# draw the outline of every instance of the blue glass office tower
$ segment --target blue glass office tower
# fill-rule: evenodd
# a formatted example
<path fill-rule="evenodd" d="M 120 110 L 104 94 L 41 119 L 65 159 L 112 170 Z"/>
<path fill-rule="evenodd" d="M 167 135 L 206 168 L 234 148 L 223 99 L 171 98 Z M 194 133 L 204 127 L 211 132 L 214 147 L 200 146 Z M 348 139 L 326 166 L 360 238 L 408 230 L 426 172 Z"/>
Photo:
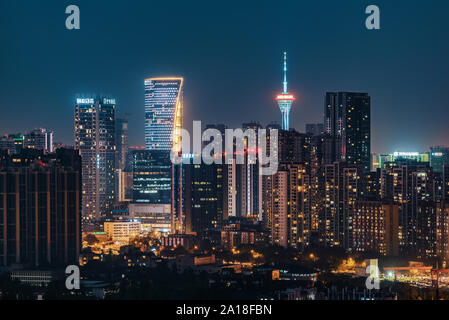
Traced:
<path fill-rule="evenodd" d="M 169 153 L 165 152 L 146 150 L 137 150 L 132 152 L 133 184 L 133 201 L 136 203 L 161 204 L 170 204 L 171 194 L 171 164 L 169 156 Z"/>
<path fill-rule="evenodd" d="M 167 151 L 171 151 L 173 146 L 178 142 L 177 138 L 182 125 L 182 96 L 183 78 L 150 78 L 145 80 L 145 142 L 147 150 Z"/>
<path fill-rule="evenodd" d="M 134 193 L 134 202 L 145 202 L 171 205 L 171 232 L 181 233 L 185 232 L 185 215 L 183 205 L 183 173 L 181 165 L 172 165 L 170 158 L 170 152 L 180 152 L 180 131 L 182 127 L 182 103 L 183 77 L 169 77 L 167 78 L 150 78 L 145 80 L 145 135 L 146 153 L 136 155 L 134 173 L 140 172 L 139 163 L 147 168 L 146 176 L 137 173 L 134 179 L 134 187 L 138 189 Z"/>

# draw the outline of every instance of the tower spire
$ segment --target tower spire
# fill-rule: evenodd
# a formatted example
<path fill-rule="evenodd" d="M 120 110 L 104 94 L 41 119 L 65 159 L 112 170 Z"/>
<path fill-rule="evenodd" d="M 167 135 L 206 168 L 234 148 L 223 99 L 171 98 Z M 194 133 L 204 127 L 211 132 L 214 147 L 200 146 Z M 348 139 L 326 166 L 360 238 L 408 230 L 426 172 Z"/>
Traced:
<path fill-rule="evenodd" d="M 279 108 L 281 112 L 282 118 L 282 129 L 288 131 L 289 129 L 289 113 L 292 105 L 295 98 L 292 94 L 288 94 L 287 71 L 287 52 L 284 51 L 284 61 L 283 70 L 284 74 L 283 85 L 283 90 L 282 94 L 278 95 L 276 99 L 278 103 Z"/>
<path fill-rule="evenodd" d="M 287 52 L 284 51 L 284 67 L 283 69 L 284 73 L 283 90 L 283 94 L 287 94 L 288 93 L 287 88 Z"/>

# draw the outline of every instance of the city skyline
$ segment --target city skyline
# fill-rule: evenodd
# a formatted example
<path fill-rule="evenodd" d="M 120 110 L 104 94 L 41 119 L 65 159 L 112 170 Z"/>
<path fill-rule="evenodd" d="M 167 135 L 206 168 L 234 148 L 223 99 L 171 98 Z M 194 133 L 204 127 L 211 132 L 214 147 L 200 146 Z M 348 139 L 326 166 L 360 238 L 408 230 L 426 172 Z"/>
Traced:
<path fill-rule="evenodd" d="M 165 4 L 150 5 L 138 2 L 128 16 L 118 16 L 119 2 L 91 4 L 80 0 L 83 24 L 78 33 L 69 33 L 63 28 L 49 28 L 59 23 L 58 6 L 44 10 L 32 2 L 25 9 L 14 3 L 2 3 L 0 12 L 5 26 L 0 33 L 11 44 L 3 51 L 0 78 L 3 109 L 8 110 L 0 121 L 0 134 L 13 133 L 40 127 L 54 129 L 56 141 L 73 144 L 71 125 L 73 100 L 79 92 L 104 92 L 117 98 L 117 116 L 129 115 L 129 145 L 143 145 L 144 111 L 142 80 L 150 76 L 179 75 L 185 78 L 184 110 L 186 128 L 194 120 L 201 120 L 205 123 L 225 123 L 232 127 L 240 126 L 242 122 L 256 120 L 265 125 L 273 121 L 279 122 L 279 110 L 274 100 L 281 80 L 280 52 L 287 49 L 289 56 L 289 88 L 298 98 L 290 116 L 291 127 L 303 132 L 306 123 L 320 123 L 323 118 L 323 98 L 328 91 L 368 92 L 372 98 L 372 151 L 378 153 L 398 151 L 427 151 L 431 145 L 448 145 L 449 128 L 443 123 L 448 114 L 445 75 L 449 67 L 445 60 L 449 47 L 444 38 L 444 9 L 449 4 L 440 1 L 442 10 L 425 15 L 435 6 L 415 1 L 402 3 L 410 9 L 404 14 L 400 0 L 395 4 L 379 1 L 382 12 L 382 29 L 372 32 L 364 29 L 364 5 L 355 3 L 335 4 L 305 4 L 287 3 L 287 19 L 265 26 L 263 21 L 280 21 L 276 14 L 281 9 L 263 2 L 256 5 L 246 2 L 234 16 L 234 23 L 224 30 L 220 24 L 231 15 L 232 7 L 224 8 L 220 14 L 198 6 L 198 12 L 181 4 L 173 13 L 179 19 L 171 26 L 156 16 L 169 10 Z M 117 24 L 101 19 L 93 19 L 100 5 L 105 17 L 120 17 L 122 23 Z M 109 45 L 100 44 L 101 55 L 85 49 L 94 46 L 97 38 L 104 38 Z M 14 23 L 20 16 L 37 11 L 36 17 L 26 20 L 19 26 Z M 197 24 L 189 24 L 183 13 L 200 18 Z M 149 27 L 158 23 L 165 27 L 158 33 Z M 22 56 L 17 52 L 36 50 L 34 55 Z M 26 96 L 21 95 L 23 86 L 28 87 Z M 10 34 L 2 33 L 8 28 L 15 31 Z M 348 41 L 356 46 L 341 46 Z M 324 18 L 314 21 L 318 13 Z M 107 51 L 108 45 L 117 49 Z M 153 41 L 144 41 L 149 35 Z M 173 50 L 181 45 L 182 51 Z M 26 30 L 35 30 L 33 35 Z M 31 115 L 23 118 L 24 113 Z"/>
<path fill-rule="evenodd" d="M 229 315 L 258 315 L 264 303 L 269 313 L 275 300 L 449 300 L 449 106 L 446 17 L 449 3 L 437 0 L 431 5 L 414 0 L 379 1 L 305 1 L 177 2 L 132 1 L 125 6 L 119 0 L 76 1 L 60 0 L 49 6 L 0 1 L 0 39 L 4 45 L 0 57 L 0 300 L 179 300 L 176 315 L 219 314 L 218 308 L 187 306 L 193 300 L 219 301 L 222 308 L 228 299 L 259 302 L 250 305 L 230 304 Z"/>

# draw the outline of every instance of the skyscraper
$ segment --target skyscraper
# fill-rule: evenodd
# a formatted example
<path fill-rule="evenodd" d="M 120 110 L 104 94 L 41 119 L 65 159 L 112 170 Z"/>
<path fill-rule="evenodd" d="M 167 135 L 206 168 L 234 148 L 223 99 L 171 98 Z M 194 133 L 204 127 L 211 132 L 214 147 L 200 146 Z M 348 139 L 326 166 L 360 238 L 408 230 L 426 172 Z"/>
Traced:
<path fill-rule="evenodd" d="M 283 70 L 284 74 L 283 89 L 282 94 L 278 95 L 276 98 L 282 117 L 282 129 L 288 131 L 290 127 L 289 126 L 289 116 L 290 110 L 294 100 L 295 100 L 294 96 L 288 93 L 287 83 L 287 54 L 288 53 L 284 52 L 284 59 Z"/>
<path fill-rule="evenodd" d="M 165 163 L 158 162 L 158 166 L 170 166 L 171 172 L 162 177 L 158 169 L 158 173 L 160 184 L 154 186 L 153 190 L 165 190 L 166 186 L 164 181 L 170 180 L 171 193 L 170 198 L 167 204 L 171 204 L 171 210 L 172 232 L 184 232 L 185 228 L 185 214 L 183 204 L 183 188 L 184 176 L 181 164 L 177 165 L 172 164 L 169 156 L 171 151 L 176 152 L 180 152 L 180 131 L 182 127 L 183 85 L 183 77 L 168 77 L 166 78 L 149 78 L 145 80 L 145 138 L 146 150 L 151 151 L 153 158 L 164 159 L 168 159 Z"/>
<path fill-rule="evenodd" d="M 264 223 L 268 228 L 271 234 L 272 239 L 272 243 L 286 247 L 294 247 L 302 250 L 309 244 L 311 225 L 311 219 L 310 177 L 306 172 L 306 166 L 298 163 L 281 164 L 278 170 L 274 175 L 265 177 L 264 182 Z"/>
<path fill-rule="evenodd" d="M 167 151 L 171 151 L 173 146 L 178 144 L 180 140 L 179 136 L 182 125 L 182 104 L 183 78 L 177 77 L 172 78 L 150 78 L 145 80 L 145 142 L 147 150 Z"/>
<path fill-rule="evenodd" d="M 351 165 L 361 166 L 365 172 L 369 172 L 370 168 L 370 139 L 371 135 L 370 124 L 370 96 L 366 93 L 342 92 L 326 92 L 324 115 L 324 131 L 330 140 L 327 140 L 331 145 L 325 148 L 328 154 L 324 156 L 332 161 L 344 161 Z"/>
<path fill-rule="evenodd" d="M 98 220 L 107 213 L 110 208 L 111 203 L 115 200 L 115 180 L 116 176 L 115 167 L 115 114 L 116 104 L 115 99 L 107 98 L 77 98 L 75 106 L 75 148 L 79 150 L 82 158 L 82 195 L 83 221 L 88 222 L 92 220 Z"/>
<path fill-rule="evenodd" d="M 208 231 L 216 230 L 222 226 L 223 218 L 223 165 L 219 164 L 191 164 L 185 166 L 186 186 L 185 191 L 186 225 L 186 231 L 190 233 L 194 232 L 200 235 L 201 234 Z"/>

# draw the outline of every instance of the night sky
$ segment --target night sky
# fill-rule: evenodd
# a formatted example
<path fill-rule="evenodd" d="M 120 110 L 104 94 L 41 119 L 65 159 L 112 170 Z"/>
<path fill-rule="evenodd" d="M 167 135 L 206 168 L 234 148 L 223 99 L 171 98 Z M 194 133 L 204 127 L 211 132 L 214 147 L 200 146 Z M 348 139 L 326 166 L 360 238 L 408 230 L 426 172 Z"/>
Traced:
<path fill-rule="evenodd" d="M 119 116 L 128 115 L 130 123 L 130 145 L 144 144 L 144 78 L 155 76 L 179 75 L 185 78 L 184 104 L 186 124 L 198 119 L 208 123 L 225 123 L 235 128 L 245 121 L 256 120 L 264 125 L 274 121 L 280 122 L 280 114 L 274 98 L 281 89 L 282 50 L 288 50 L 290 91 L 299 97 L 291 112 L 291 126 L 302 132 L 306 123 L 321 122 L 325 91 L 362 91 L 371 94 L 372 152 L 426 151 L 430 145 L 449 145 L 449 1 L 380 0 L 276 1 L 174 1 L 130 0 L 126 1 L 100 0 L 48 0 L 42 1 L 0 0 L 0 134 L 21 132 L 38 127 L 54 129 L 57 141 L 73 144 L 73 111 L 76 94 L 104 94 L 117 98 Z M 381 31 L 368 31 L 365 27 L 365 7 L 371 4 L 379 5 L 381 12 Z M 65 7 L 71 4 L 79 5 L 81 13 L 81 29 L 73 31 L 65 29 Z"/>

